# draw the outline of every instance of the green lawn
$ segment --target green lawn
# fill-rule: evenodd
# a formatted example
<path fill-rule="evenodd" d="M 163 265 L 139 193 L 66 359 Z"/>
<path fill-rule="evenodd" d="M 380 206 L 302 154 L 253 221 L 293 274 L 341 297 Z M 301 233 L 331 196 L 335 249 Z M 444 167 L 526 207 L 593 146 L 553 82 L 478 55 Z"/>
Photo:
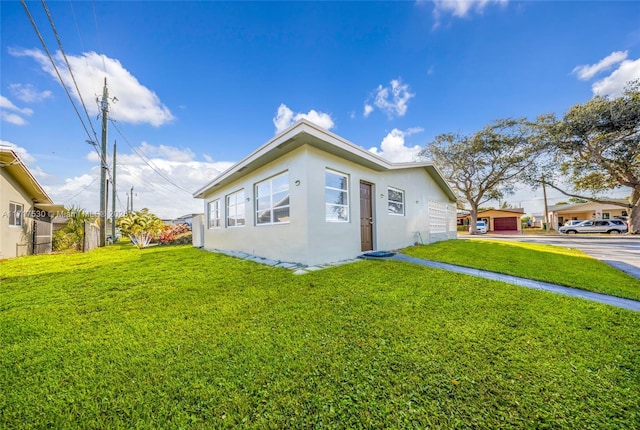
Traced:
<path fill-rule="evenodd" d="M 301 275 L 188 247 L 158 247 L 142 250 L 119 244 L 85 254 L 26 257 L 0 263 L 0 428 L 229 428 L 452 428 L 637 428 L 640 424 L 640 314 L 582 300 L 394 261 L 363 261 Z"/>
<path fill-rule="evenodd" d="M 578 250 L 548 245 L 520 242 L 474 239 L 464 239 L 408 248 L 401 252 L 410 256 L 448 263 L 557 284 L 636 300 L 640 300 L 640 280 L 629 275 Z"/>

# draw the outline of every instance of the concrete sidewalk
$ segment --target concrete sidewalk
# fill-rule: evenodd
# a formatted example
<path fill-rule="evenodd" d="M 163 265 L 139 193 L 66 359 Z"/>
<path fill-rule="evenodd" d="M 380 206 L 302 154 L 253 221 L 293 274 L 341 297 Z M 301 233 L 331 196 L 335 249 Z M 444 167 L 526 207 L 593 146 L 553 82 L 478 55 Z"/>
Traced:
<path fill-rule="evenodd" d="M 578 289 L 556 285 L 554 284 L 486 271 L 433 261 L 416 258 L 401 254 L 397 254 L 385 259 L 390 259 L 412 263 L 434 268 L 446 270 L 492 280 L 495 280 L 511 284 L 528 288 L 542 290 L 574 297 L 577 297 L 634 311 L 640 312 L 640 302 L 636 301 Z"/>

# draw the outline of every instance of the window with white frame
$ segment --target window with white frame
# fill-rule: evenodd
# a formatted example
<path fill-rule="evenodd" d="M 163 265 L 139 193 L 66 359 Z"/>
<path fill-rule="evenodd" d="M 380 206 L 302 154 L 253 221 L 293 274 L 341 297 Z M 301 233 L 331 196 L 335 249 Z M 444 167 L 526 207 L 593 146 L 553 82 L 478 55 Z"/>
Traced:
<path fill-rule="evenodd" d="M 331 222 L 349 222 L 349 201 L 348 176 L 338 172 L 327 169 L 325 173 L 325 199 L 326 221 Z"/>
<path fill-rule="evenodd" d="M 606 212 L 603 212 L 602 215 L 602 219 L 610 219 L 610 213 Z"/>
<path fill-rule="evenodd" d="M 11 203 L 10 201 L 9 208 L 9 225 L 14 226 L 23 226 L 24 207 L 22 204 L 16 203 Z"/>
<path fill-rule="evenodd" d="M 288 171 L 256 184 L 255 187 L 256 221 L 257 225 L 275 224 L 288 223 L 290 214 L 289 181 Z"/>
<path fill-rule="evenodd" d="M 245 200 L 244 189 L 242 189 L 226 196 L 226 205 L 227 227 L 240 227 L 245 225 Z"/>
<path fill-rule="evenodd" d="M 221 226 L 220 199 L 208 203 L 208 229 L 216 228 L 220 228 Z"/>
<path fill-rule="evenodd" d="M 388 187 L 388 213 L 392 215 L 398 215 L 402 216 L 405 215 L 405 200 L 404 191 L 394 188 Z"/>

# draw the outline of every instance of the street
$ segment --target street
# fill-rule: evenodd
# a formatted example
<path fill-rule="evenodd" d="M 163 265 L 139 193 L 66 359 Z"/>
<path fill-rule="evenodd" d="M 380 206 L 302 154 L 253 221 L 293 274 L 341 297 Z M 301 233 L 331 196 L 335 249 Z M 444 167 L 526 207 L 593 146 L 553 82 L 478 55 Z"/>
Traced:
<path fill-rule="evenodd" d="M 545 244 L 578 249 L 635 277 L 640 279 L 640 235 L 627 236 L 593 235 L 560 235 L 556 236 L 530 235 L 506 235 L 490 234 L 478 236 L 458 235 L 458 239 L 479 238 L 493 240 L 527 242 Z"/>

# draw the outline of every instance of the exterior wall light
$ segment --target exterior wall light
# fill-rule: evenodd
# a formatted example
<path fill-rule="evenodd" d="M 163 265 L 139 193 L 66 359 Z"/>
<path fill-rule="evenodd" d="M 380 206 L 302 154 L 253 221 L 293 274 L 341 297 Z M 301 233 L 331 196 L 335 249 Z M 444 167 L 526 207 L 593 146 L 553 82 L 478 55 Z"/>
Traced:
<path fill-rule="evenodd" d="M 297 180 L 294 182 L 295 186 L 300 186 L 301 183 L 300 180 Z"/>

